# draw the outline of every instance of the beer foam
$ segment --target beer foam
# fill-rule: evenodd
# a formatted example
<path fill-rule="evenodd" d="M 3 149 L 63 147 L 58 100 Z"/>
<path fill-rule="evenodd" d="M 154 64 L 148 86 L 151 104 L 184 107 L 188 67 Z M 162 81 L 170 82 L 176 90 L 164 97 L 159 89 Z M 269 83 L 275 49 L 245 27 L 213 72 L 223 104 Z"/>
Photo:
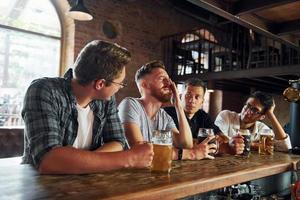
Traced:
<path fill-rule="evenodd" d="M 153 139 L 152 142 L 153 144 L 160 145 L 172 145 L 172 141 L 161 140 L 157 139 Z"/>
<path fill-rule="evenodd" d="M 152 138 L 152 142 L 153 144 L 166 145 L 172 145 L 172 139 L 171 138 L 169 139 L 164 139 L 156 138 Z"/>
<path fill-rule="evenodd" d="M 172 145 L 172 143 L 152 143 L 156 145 L 168 146 Z"/>
<path fill-rule="evenodd" d="M 238 130 L 238 133 L 241 135 L 246 135 L 244 136 L 251 135 L 249 130 L 247 129 L 242 129 Z"/>

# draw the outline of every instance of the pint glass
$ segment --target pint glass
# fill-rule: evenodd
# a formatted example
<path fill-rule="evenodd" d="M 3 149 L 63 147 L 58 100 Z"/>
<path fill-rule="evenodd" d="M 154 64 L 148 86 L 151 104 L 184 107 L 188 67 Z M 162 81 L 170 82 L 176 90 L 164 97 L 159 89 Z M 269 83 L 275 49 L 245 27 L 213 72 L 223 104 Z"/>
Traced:
<path fill-rule="evenodd" d="M 151 171 L 158 172 L 170 172 L 172 167 L 172 131 L 168 131 L 156 130 L 153 133 L 151 141 L 153 144 L 154 155 L 151 167 Z"/>
<path fill-rule="evenodd" d="M 239 132 L 240 135 L 243 136 L 244 144 L 245 145 L 243 153 L 240 155 L 248 157 L 250 154 L 251 141 L 251 137 L 250 133 L 248 129 L 240 129 Z"/>
<path fill-rule="evenodd" d="M 259 149 L 258 147 L 259 154 L 266 155 L 273 155 L 274 149 L 274 135 L 272 131 L 273 130 L 267 129 L 263 129 L 260 134 L 259 139 L 260 137 L 259 144 Z"/>
<path fill-rule="evenodd" d="M 214 134 L 213 129 L 201 128 L 199 128 L 197 140 L 198 140 L 198 144 L 199 144 L 209 136 L 214 136 Z M 215 144 L 217 147 L 216 151 L 212 154 L 212 156 L 216 154 L 218 151 L 218 143 L 216 139 L 212 139 L 209 143 L 210 144 Z"/>

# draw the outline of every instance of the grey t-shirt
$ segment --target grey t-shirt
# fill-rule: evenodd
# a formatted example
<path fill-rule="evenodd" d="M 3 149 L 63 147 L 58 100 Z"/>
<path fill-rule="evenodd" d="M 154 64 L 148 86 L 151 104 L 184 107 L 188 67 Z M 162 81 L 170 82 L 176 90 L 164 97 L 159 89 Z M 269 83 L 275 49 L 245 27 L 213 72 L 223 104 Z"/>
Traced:
<path fill-rule="evenodd" d="M 122 124 L 127 122 L 132 123 L 136 123 L 140 128 L 142 134 L 145 141 L 150 141 L 152 134 L 153 130 L 169 130 L 176 129 L 176 126 L 173 120 L 163 109 L 159 109 L 159 110 L 156 115 L 154 120 L 150 120 L 146 113 L 144 108 L 140 101 L 137 98 L 127 97 L 119 104 L 118 110 L 119 108 L 119 116 Z"/>

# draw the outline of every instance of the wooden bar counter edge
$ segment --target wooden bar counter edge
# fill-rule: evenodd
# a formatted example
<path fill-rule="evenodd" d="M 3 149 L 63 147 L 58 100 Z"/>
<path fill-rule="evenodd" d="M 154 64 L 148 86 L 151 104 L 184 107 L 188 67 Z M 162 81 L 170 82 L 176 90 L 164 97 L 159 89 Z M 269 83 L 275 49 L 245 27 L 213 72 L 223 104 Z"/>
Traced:
<path fill-rule="evenodd" d="M 213 160 L 187 161 L 174 161 L 172 170 L 170 174 L 162 173 L 151 173 L 149 169 L 134 169 L 122 170 L 104 173 L 84 175 L 39 175 L 36 170 L 29 165 L 22 165 L 0 166 L 0 199 L 79 199 L 126 199 L 130 200 L 135 199 L 141 199 L 145 200 L 152 199 L 177 199 L 196 194 L 205 192 L 243 182 L 277 174 L 288 171 L 293 170 L 300 160 L 300 156 L 290 154 L 275 152 L 273 156 L 265 155 L 259 155 L 253 151 L 248 159 L 240 156 L 220 156 Z"/>

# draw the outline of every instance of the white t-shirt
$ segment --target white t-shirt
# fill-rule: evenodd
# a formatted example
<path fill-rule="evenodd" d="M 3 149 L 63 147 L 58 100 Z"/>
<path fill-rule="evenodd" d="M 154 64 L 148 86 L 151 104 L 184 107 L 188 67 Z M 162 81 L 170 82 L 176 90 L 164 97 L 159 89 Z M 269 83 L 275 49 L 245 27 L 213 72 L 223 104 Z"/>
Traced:
<path fill-rule="evenodd" d="M 80 149 L 89 149 L 91 145 L 92 141 L 92 133 L 94 117 L 93 111 L 91 110 L 89 106 L 88 106 L 85 108 L 80 107 L 77 103 L 76 106 L 78 113 L 77 122 L 78 120 L 78 129 L 76 138 L 73 144 L 73 147 Z"/>
<path fill-rule="evenodd" d="M 122 124 L 127 122 L 131 122 L 137 124 L 140 128 L 142 134 L 145 141 L 149 141 L 151 140 L 152 132 L 155 130 L 172 130 L 176 128 L 176 126 L 171 116 L 169 116 L 165 110 L 161 109 L 157 112 L 154 120 L 149 119 L 145 110 L 143 106 L 139 100 L 135 98 L 130 97 L 126 97 L 128 98 L 123 99 L 118 108 L 119 110 L 119 116 Z"/>
<path fill-rule="evenodd" d="M 218 126 L 222 133 L 230 137 L 236 136 L 238 133 L 239 128 L 240 130 L 240 114 L 232 111 L 226 110 L 222 110 L 218 115 L 215 121 L 215 125 Z M 251 132 L 251 141 L 259 140 L 259 134 L 263 131 L 261 130 L 270 129 L 268 126 L 263 123 L 259 121 L 256 121 L 254 125 L 253 129 Z M 286 139 L 282 140 L 275 140 L 274 143 L 274 149 L 277 151 L 287 151 L 287 150 L 292 148 L 291 143 L 289 136 Z"/>

